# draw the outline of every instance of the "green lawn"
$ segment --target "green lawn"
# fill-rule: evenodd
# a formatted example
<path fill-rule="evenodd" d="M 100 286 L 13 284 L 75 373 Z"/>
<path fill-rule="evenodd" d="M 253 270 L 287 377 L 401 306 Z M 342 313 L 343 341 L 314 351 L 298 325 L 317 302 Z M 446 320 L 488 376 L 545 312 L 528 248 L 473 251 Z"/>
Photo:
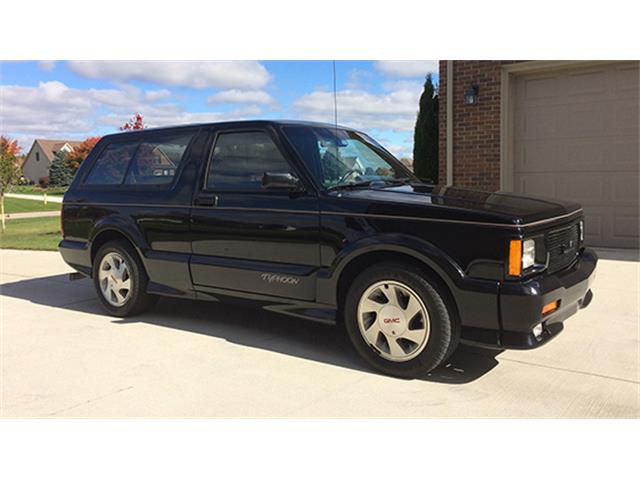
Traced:
<path fill-rule="evenodd" d="M 16 213 L 34 212 L 41 211 L 51 211 L 60 210 L 62 204 L 58 203 L 49 202 L 45 205 L 43 201 L 11 198 L 5 197 L 4 201 L 5 205 L 5 213 L 9 214 Z"/>
<path fill-rule="evenodd" d="M 12 187 L 10 193 L 30 194 L 41 195 L 45 193 L 45 192 L 49 195 L 53 195 L 60 196 L 64 195 L 68 187 L 51 187 L 43 189 L 36 185 L 21 185 Z"/>
<path fill-rule="evenodd" d="M 43 217 L 39 218 L 8 220 L 6 223 L 6 231 L 0 234 L 0 248 L 34 250 L 49 250 L 53 251 L 57 250 L 57 246 L 61 239 L 60 224 L 60 218 L 56 217 Z"/>

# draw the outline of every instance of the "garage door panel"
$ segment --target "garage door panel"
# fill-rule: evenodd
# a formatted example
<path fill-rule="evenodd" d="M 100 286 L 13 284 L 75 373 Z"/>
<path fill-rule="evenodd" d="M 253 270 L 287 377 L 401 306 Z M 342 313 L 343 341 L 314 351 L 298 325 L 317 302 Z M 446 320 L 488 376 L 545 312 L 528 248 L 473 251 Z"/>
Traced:
<path fill-rule="evenodd" d="M 600 135 L 607 130 L 607 125 L 610 125 L 614 112 L 608 112 L 603 102 L 589 104 L 568 106 L 562 109 L 561 118 L 559 126 L 558 136 L 578 138 L 590 138 L 597 135 Z"/>
<path fill-rule="evenodd" d="M 600 213 L 592 213 L 588 211 L 584 211 L 585 229 L 585 237 L 590 239 L 590 244 L 599 243 L 602 241 L 602 219 Z"/>
<path fill-rule="evenodd" d="M 537 174 L 533 175 L 515 175 L 515 191 L 520 193 L 543 196 L 552 198 L 557 196 L 556 189 L 555 176 L 551 174 Z"/>
<path fill-rule="evenodd" d="M 630 101 L 615 101 L 615 115 L 612 124 L 616 134 L 621 135 L 637 135 L 638 127 L 640 125 L 638 104 Z"/>
<path fill-rule="evenodd" d="M 554 162 L 558 155 L 557 149 L 557 145 L 551 142 L 546 143 L 542 142 L 532 142 L 526 145 L 522 145 L 518 152 L 516 152 L 514 170 L 519 173 L 526 172 L 542 172 L 551 170 L 554 166 Z"/>
<path fill-rule="evenodd" d="M 627 98 L 632 99 L 638 99 L 640 96 L 638 86 L 640 80 L 639 71 L 637 66 L 628 66 L 624 67 L 620 67 L 615 69 L 615 81 L 616 91 L 622 94 Z"/>
<path fill-rule="evenodd" d="M 614 141 L 613 150 L 612 148 L 613 153 L 610 157 L 610 162 L 609 167 L 613 170 L 621 170 L 631 172 L 638 172 L 640 169 L 640 150 L 638 140 L 631 138 Z"/>
<path fill-rule="evenodd" d="M 518 100 L 523 101 L 531 101 L 550 100 L 552 103 L 556 93 L 556 76 L 545 76 L 530 77 L 524 80 L 523 88 L 520 91 L 521 96 Z"/>
<path fill-rule="evenodd" d="M 628 238 L 633 239 L 638 237 L 639 233 L 639 221 L 637 215 L 621 215 L 615 214 L 613 222 L 613 236 L 620 238 Z"/>
<path fill-rule="evenodd" d="M 607 90 L 607 74 L 605 69 L 600 69 L 581 71 L 582 72 L 569 73 L 566 77 L 558 76 L 563 83 L 568 96 L 574 99 L 581 97 L 596 95 L 603 95 Z"/>
<path fill-rule="evenodd" d="M 638 248 L 639 188 L 640 166 L 639 131 L 640 127 L 638 62 L 599 65 L 588 69 L 575 68 L 542 75 L 524 75 L 514 80 L 514 105 L 511 118 L 513 123 L 513 168 L 514 190 L 521 193 L 553 197 L 576 201 L 584 205 L 587 242 L 591 245 Z"/>
<path fill-rule="evenodd" d="M 523 113 L 519 126 L 519 137 L 529 140 L 533 140 L 543 138 L 553 137 L 558 128 L 558 114 L 557 109 L 553 108 L 537 107 L 533 107 L 528 111 Z"/>
<path fill-rule="evenodd" d="M 610 182 L 612 183 L 611 192 L 611 204 L 617 206 L 633 206 L 638 204 L 639 192 L 639 186 L 637 176 L 620 173 L 615 173 L 611 175 Z"/>
<path fill-rule="evenodd" d="M 639 148 L 637 140 L 631 137 L 622 139 L 597 137 L 583 140 L 572 139 L 563 141 L 555 139 L 521 142 L 514 152 L 514 173 L 519 174 L 525 173 L 560 172 L 572 173 L 576 171 L 586 171 L 607 173 L 613 171 L 620 171 L 632 173 L 640 171 Z"/>

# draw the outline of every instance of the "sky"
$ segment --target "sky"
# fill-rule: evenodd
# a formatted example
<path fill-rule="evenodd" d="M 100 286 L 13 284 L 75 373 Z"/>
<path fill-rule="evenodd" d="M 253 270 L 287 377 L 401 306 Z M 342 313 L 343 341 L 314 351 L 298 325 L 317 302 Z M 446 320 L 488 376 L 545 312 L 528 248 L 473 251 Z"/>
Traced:
<path fill-rule="evenodd" d="M 208 62 L 172 61 L 24 61 L 20 62 L 0 62 L 0 133 L 17 139 L 26 153 L 35 138 L 79 140 L 116 131 L 136 112 L 142 113 L 148 127 L 153 127 L 191 123 L 246 119 L 302 119 L 334 122 L 333 65 L 332 61 L 222 61 Z M 437 84 L 437 61 L 336 61 L 336 78 L 338 123 L 367 132 L 397 156 L 412 158 L 414 124 L 425 77 L 430 72 Z"/>

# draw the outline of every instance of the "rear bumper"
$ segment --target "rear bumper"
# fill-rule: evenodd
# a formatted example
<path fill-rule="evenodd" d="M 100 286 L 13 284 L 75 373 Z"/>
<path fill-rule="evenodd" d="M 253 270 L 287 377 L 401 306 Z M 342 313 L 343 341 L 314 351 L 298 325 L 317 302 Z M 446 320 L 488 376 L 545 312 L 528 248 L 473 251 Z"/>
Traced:
<path fill-rule="evenodd" d="M 543 345 L 562 331 L 564 320 L 573 315 L 580 309 L 588 306 L 592 299 L 593 295 L 590 289 L 594 279 L 598 257 L 592 250 L 583 249 L 578 260 L 572 267 L 552 275 L 543 275 L 518 283 L 501 283 L 499 290 L 499 310 L 501 330 L 497 332 L 476 329 L 463 331 L 463 339 L 470 343 L 502 348 L 529 349 Z M 557 310 L 543 316 L 542 311 L 543 306 L 555 301 L 559 302 Z M 536 336 L 533 329 L 542 323 L 542 332 Z"/>
<path fill-rule="evenodd" d="M 79 272 L 87 276 L 91 277 L 91 256 L 87 243 L 68 240 L 63 240 L 58 244 L 58 249 L 64 261 L 70 266 Z"/>

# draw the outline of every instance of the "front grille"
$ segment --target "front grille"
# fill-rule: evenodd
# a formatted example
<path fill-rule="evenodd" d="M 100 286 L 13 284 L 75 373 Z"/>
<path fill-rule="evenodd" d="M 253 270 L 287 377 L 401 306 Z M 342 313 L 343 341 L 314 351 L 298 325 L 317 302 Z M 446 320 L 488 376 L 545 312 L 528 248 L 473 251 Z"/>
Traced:
<path fill-rule="evenodd" d="M 545 243 L 549 258 L 548 270 L 550 274 L 568 267 L 575 261 L 578 253 L 579 245 L 579 224 L 576 222 L 570 226 L 548 232 L 545 236 Z"/>

